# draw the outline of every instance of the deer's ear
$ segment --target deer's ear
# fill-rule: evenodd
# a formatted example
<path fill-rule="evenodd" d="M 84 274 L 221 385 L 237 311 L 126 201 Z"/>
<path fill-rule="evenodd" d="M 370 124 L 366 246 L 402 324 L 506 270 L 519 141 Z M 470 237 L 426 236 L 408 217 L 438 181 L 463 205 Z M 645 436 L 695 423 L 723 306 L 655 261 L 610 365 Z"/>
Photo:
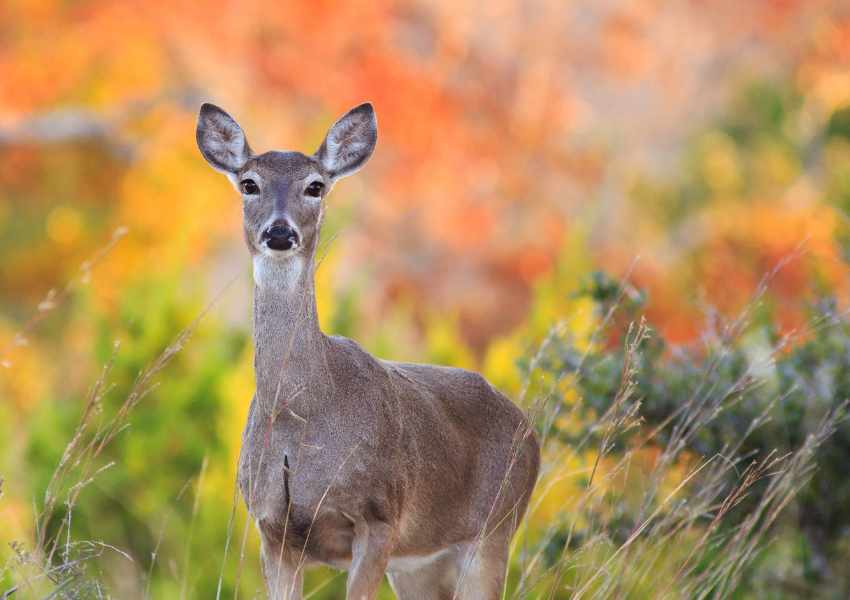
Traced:
<path fill-rule="evenodd" d="M 251 151 L 243 131 L 234 119 L 222 109 L 210 103 L 204 103 L 201 107 L 197 123 L 196 138 L 199 149 L 204 157 L 214 168 L 227 174 L 234 174 L 242 167 L 251 155 Z"/>
<path fill-rule="evenodd" d="M 373 106 L 367 102 L 352 109 L 344 115 L 330 128 L 324 141 L 315 155 L 333 180 L 355 172 L 364 165 L 373 153 L 377 139 L 377 122 Z"/>

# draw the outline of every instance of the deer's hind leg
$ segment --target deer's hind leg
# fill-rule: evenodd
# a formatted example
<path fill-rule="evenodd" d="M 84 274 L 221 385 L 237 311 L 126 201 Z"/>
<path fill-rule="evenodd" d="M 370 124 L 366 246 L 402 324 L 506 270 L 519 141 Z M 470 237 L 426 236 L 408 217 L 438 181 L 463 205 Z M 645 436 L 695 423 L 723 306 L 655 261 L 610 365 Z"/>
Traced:
<path fill-rule="evenodd" d="M 387 577 L 392 588 L 399 600 L 500 600 L 503 590 L 509 551 L 510 536 L 499 535 L 482 540 L 461 545 L 429 560 L 421 560 L 414 566 L 393 563 Z"/>
<path fill-rule="evenodd" d="M 502 597 L 509 557 L 510 535 L 495 535 L 467 544 L 459 554 L 457 560 L 457 576 L 452 586 L 453 592 L 452 598 L 456 600 L 498 600 Z"/>
<path fill-rule="evenodd" d="M 399 564 L 392 565 L 392 569 L 387 574 L 391 587 L 399 600 L 450 600 L 454 598 L 455 585 L 459 572 L 458 552 L 453 550 L 428 559 L 405 559 Z"/>

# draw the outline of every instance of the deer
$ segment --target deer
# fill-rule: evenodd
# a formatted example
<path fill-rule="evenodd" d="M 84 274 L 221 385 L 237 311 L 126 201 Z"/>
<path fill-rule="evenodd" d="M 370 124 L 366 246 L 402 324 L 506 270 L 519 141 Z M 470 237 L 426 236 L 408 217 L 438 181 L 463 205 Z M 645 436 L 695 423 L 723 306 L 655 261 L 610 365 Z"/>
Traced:
<path fill-rule="evenodd" d="M 270 599 L 302 599 L 304 567 L 321 564 L 347 571 L 346 598 L 373 600 L 385 576 L 398 599 L 499 599 L 504 588 L 511 541 L 526 510 L 539 473 L 540 449 L 532 427 L 523 411 L 477 373 L 459 368 L 389 361 L 373 357 L 351 339 L 324 334 L 319 327 L 314 282 L 316 255 L 327 196 L 337 181 L 359 170 L 373 154 L 377 140 L 377 121 L 373 105 L 367 102 L 348 111 L 331 126 L 317 151 L 309 155 L 294 151 L 253 152 L 240 125 L 220 107 L 204 102 L 197 117 L 196 140 L 204 160 L 230 180 L 242 197 L 244 239 L 252 258 L 255 389 L 244 430 L 237 473 L 241 494 L 260 536 L 262 570 Z"/>

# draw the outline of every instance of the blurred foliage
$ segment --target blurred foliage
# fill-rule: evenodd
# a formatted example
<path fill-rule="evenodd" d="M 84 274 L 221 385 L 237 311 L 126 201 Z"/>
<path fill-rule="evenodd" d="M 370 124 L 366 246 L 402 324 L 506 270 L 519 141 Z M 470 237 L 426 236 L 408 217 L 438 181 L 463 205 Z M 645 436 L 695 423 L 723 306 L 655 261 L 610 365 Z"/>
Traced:
<path fill-rule="evenodd" d="M 185 578 L 193 597 L 213 597 L 217 578 L 211 577 L 221 569 L 220 557 L 202 550 L 214 546 L 223 546 L 222 532 L 229 518 L 228 488 L 233 476 L 230 420 L 234 417 L 225 384 L 246 352 L 248 339 L 245 330 L 201 325 L 192 333 L 192 342 L 175 355 L 132 412 L 132 419 L 100 457 L 102 464 L 115 463 L 98 475 L 73 508 L 72 535 L 75 539 L 96 540 L 111 531 L 109 543 L 146 563 L 156 554 L 170 559 L 156 566 L 176 576 L 155 578 L 150 587 L 155 597 L 176 597 Z M 140 373 L 175 340 L 175 333 L 189 327 L 203 306 L 173 277 L 163 276 L 130 286 L 112 317 L 92 314 L 90 301 L 83 295 L 74 305 L 72 319 L 80 319 L 96 328 L 88 353 L 98 365 L 110 365 L 103 384 L 108 389 L 99 407 L 101 423 L 114 416 L 131 392 Z M 56 399 L 46 398 L 32 414 L 26 460 L 32 466 L 29 476 L 33 491 L 45 490 L 84 405 L 86 396 L 63 387 Z M 209 485 L 216 485 L 219 502 L 201 502 L 199 514 L 193 516 L 194 496 L 210 494 Z M 47 538 L 53 537 L 57 524 L 67 517 L 65 510 L 57 510 L 48 523 Z M 121 573 L 129 567 L 115 564 L 126 559 L 107 553 L 109 567 Z M 211 465 L 202 482 L 198 477 L 205 462 Z"/>
<path fill-rule="evenodd" d="M 724 324 L 719 335 L 705 337 L 700 345 L 669 347 L 662 338 L 650 337 L 643 341 L 637 354 L 629 354 L 627 346 L 583 352 L 568 341 L 550 346 L 539 367 L 557 377 L 570 377 L 581 400 L 572 416 L 591 426 L 577 429 L 559 427 L 556 420 L 554 434 L 564 445 L 576 445 L 589 435 L 593 445 L 598 447 L 602 433 L 591 428 L 594 420 L 612 409 L 628 363 L 634 369 L 635 395 L 640 401 L 641 426 L 617 437 L 614 453 L 621 453 L 638 441 L 662 448 L 686 439 L 687 452 L 698 457 L 739 456 L 740 466 L 729 472 L 729 487 L 736 485 L 739 472 L 747 463 L 777 452 L 781 456 L 802 446 L 831 411 L 841 408 L 850 396 L 850 318 L 846 311 L 838 311 L 834 299 L 825 298 L 810 308 L 805 328 L 790 337 L 781 337 L 769 315 L 748 323 L 734 322 Z M 798 564 L 787 573 L 765 570 L 750 575 L 769 587 L 803 587 L 818 597 L 845 597 L 850 591 L 846 537 L 850 527 L 850 487 L 844 474 L 850 449 L 850 419 L 844 418 L 815 455 L 817 470 L 797 496 L 796 504 L 783 524 L 781 535 L 788 537 L 798 530 L 800 537 L 794 541 Z M 758 503 L 765 485 L 756 484 L 723 525 L 734 530 Z M 587 292 L 602 308 L 604 299 L 620 294 L 615 281 L 596 273 Z M 608 522 L 614 540 L 621 526 L 628 532 L 636 527 L 636 515 L 627 512 Z M 693 407 L 712 414 L 711 418 L 688 438 L 688 417 Z M 691 487 L 703 485 L 698 477 Z"/>
<path fill-rule="evenodd" d="M 584 3 L 480 4 L 451 2 L 293 3 L 283 8 L 256 0 L 234 4 L 69 2 L 15 0 L 0 4 L 0 519 L 0 594 L 15 584 L 38 535 L 62 532 L 70 513 L 60 501 L 40 533 L 34 529 L 48 483 L 97 380 L 105 391 L 95 422 L 114 418 L 148 366 L 190 326 L 191 337 L 155 377 L 120 432 L 96 460 L 101 472 L 83 486 L 70 514 L 72 539 L 98 541 L 116 548 L 76 546 L 87 580 L 122 598 L 216 597 L 255 596 L 261 588 L 256 535 L 233 486 L 242 428 L 253 384 L 248 263 L 241 245 L 239 208 L 227 183 L 205 165 L 194 146 L 194 113 L 201 99 L 219 102 L 240 119 L 254 148 L 313 149 L 336 114 L 367 97 L 376 104 L 381 129 L 379 149 L 367 168 L 337 188 L 329 202 L 316 291 L 324 330 L 353 337 L 381 357 L 472 366 L 528 408 L 542 397 L 560 406 L 557 416 L 538 415 L 541 430 L 558 433 L 546 445 L 547 470 L 528 520 L 527 540 L 545 539 L 545 564 L 555 564 L 565 547 L 587 561 L 566 574 L 577 585 L 591 568 L 606 568 L 639 519 L 647 479 L 659 457 L 647 433 L 692 398 L 731 400 L 665 471 L 659 487 L 674 490 L 696 459 L 735 447 L 742 457 L 798 447 L 823 413 L 847 397 L 850 330 L 847 323 L 850 186 L 850 20 L 841 1 Z M 817 452 L 819 467 L 741 582 L 738 597 L 847 596 L 849 492 L 842 468 L 850 452 L 846 420 Z M 639 346 L 635 392 L 644 424 L 631 423 L 600 459 L 596 423 L 610 407 L 622 382 L 627 324 L 644 313 L 658 331 Z M 673 542 L 650 540 L 639 548 L 668 576 L 699 530 Z M 321 568 L 307 577 L 318 599 L 339 597 L 343 578 Z M 632 597 L 653 597 L 653 580 L 625 570 L 621 576 Z M 606 478 L 600 503 L 586 501 L 596 463 Z M 511 587 L 523 578 L 523 548 L 518 548 L 511 569 Z M 763 492 L 758 483 L 733 515 L 738 520 Z M 92 261 L 113 231 L 129 231 L 97 261 Z M 638 445 L 628 474 L 618 474 L 616 461 Z M 53 591 L 43 577 L 31 582 L 34 597 Z M 654 444 L 672 441 L 665 429 Z"/>

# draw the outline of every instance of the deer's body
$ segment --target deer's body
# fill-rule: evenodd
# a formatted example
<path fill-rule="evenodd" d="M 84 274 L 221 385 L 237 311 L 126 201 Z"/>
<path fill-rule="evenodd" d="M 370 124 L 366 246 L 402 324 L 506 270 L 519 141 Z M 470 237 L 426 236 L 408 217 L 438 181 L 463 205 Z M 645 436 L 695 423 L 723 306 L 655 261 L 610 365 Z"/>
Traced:
<path fill-rule="evenodd" d="M 475 373 L 453 368 L 376 360 L 350 339 L 323 335 L 318 326 L 313 283 L 314 258 L 323 205 L 302 198 L 362 165 L 374 146 L 374 116 L 368 104 L 352 110 L 335 125 L 316 157 L 292 153 L 269 153 L 254 157 L 234 121 L 221 110 L 205 104 L 199 121 L 198 142 L 207 159 L 258 199 L 245 207 L 246 239 L 253 255 L 255 285 L 254 314 L 256 390 L 245 431 L 238 475 L 241 491 L 261 534 L 265 573 L 272 598 L 300 598 L 303 567 L 317 562 L 348 570 L 348 597 L 373 599 L 385 571 L 399 598 L 499 598 L 502 590 L 510 540 L 525 510 L 537 476 L 539 449 L 522 411 Z M 263 182 L 245 186 L 246 174 Z"/>

